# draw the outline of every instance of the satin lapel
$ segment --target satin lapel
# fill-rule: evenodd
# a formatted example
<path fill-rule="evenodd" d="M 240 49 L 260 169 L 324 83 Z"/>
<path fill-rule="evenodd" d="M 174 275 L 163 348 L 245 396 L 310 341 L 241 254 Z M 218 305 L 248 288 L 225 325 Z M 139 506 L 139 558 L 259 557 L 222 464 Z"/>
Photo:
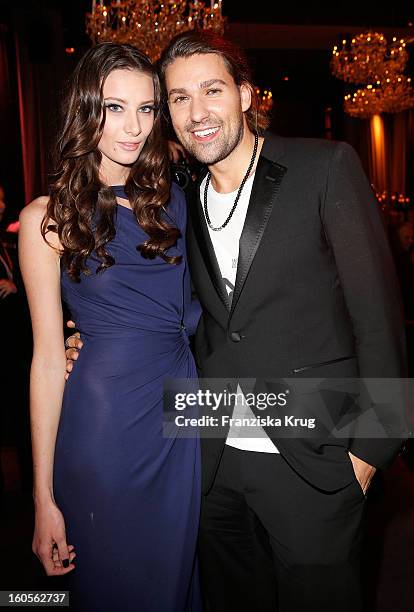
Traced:
<path fill-rule="evenodd" d="M 287 169 L 283 166 L 261 157 L 258 162 L 249 205 L 239 245 L 239 253 L 237 273 L 231 308 L 230 316 L 232 315 L 236 306 L 262 238 L 274 204 L 278 194 L 281 182 Z"/>
<path fill-rule="evenodd" d="M 208 230 L 199 196 L 199 184 L 195 195 L 193 204 L 190 208 L 194 233 L 201 253 L 203 257 L 205 264 L 214 286 L 227 311 L 230 311 L 230 303 L 215 254 Z"/>

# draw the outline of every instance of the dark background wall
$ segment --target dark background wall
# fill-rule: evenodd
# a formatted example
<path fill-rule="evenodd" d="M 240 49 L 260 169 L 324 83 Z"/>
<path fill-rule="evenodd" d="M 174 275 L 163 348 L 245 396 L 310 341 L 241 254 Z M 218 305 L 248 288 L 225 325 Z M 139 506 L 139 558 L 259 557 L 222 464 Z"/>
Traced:
<path fill-rule="evenodd" d="M 351 132 L 357 141 L 363 122 L 345 117 L 341 107 L 345 85 L 330 74 L 329 65 L 332 45 L 336 43 L 340 35 L 352 31 L 363 31 L 370 28 L 414 35 L 414 10 L 401 2 L 382 7 L 372 2 L 361 5 L 348 4 L 338 10 L 311 3 L 307 8 L 288 3 L 272 3 L 262 0 L 256 1 L 254 13 L 250 4 L 235 0 L 223 0 L 223 11 L 228 17 L 228 35 L 245 47 L 252 64 L 257 85 L 263 88 L 271 88 L 275 102 L 272 114 L 272 128 L 282 135 L 320 137 L 325 137 L 325 108 L 332 108 L 332 137 L 345 140 Z M 55 0 L 26 0 L 13 7 L 12 3 L 2 3 L 0 14 L 0 34 L 4 60 L 8 65 L 8 79 L 1 81 L 0 152 L 0 181 L 6 188 L 9 216 L 13 217 L 25 203 L 20 135 L 18 85 L 16 74 L 16 47 L 19 51 L 25 79 L 32 79 L 36 92 L 28 107 L 36 114 L 41 135 L 41 149 L 32 161 L 38 174 L 38 196 L 44 189 L 45 179 L 50 167 L 50 151 L 56 130 L 60 94 L 64 81 L 90 43 L 84 30 L 85 14 L 91 7 L 90 0 L 73 0 L 66 2 Z M 72 47 L 76 50 L 73 54 L 66 54 L 65 49 Z M 277 24 L 286 24 L 288 28 L 277 28 Z M 413 72 L 412 58 L 408 71 Z"/>

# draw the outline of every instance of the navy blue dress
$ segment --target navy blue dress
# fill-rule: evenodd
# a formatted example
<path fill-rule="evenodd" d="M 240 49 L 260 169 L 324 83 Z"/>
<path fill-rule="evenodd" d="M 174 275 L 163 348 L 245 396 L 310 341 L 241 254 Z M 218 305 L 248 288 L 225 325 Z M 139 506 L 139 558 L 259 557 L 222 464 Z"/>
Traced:
<path fill-rule="evenodd" d="M 55 451 L 54 472 L 54 491 L 56 502 L 64 515 L 68 542 L 76 548 L 76 569 L 69 574 L 72 604 L 76 602 L 76 609 L 89 611 L 197 612 L 201 610 L 195 551 L 199 519 L 200 487 L 199 440 L 181 437 L 165 438 L 162 432 L 162 394 L 164 378 L 196 378 L 196 371 L 187 336 L 194 330 L 200 312 L 198 306 L 192 309 L 190 282 L 185 250 L 186 205 L 183 193 L 174 184 L 167 213 L 182 233 L 177 245 L 168 251 L 169 255 L 181 254 L 183 258 L 180 265 L 169 264 L 160 259 L 144 259 L 135 247 L 148 239 L 131 210 L 118 203 L 116 214 L 116 237 L 106 246 L 116 263 L 102 273 L 95 274 L 98 260 L 91 257 L 88 263 L 92 275 L 82 275 L 80 284 L 74 282 L 62 271 L 62 294 L 81 333 L 84 345 L 65 389 Z M 117 197 L 126 197 L 122 188 L 113 187 Z"/>

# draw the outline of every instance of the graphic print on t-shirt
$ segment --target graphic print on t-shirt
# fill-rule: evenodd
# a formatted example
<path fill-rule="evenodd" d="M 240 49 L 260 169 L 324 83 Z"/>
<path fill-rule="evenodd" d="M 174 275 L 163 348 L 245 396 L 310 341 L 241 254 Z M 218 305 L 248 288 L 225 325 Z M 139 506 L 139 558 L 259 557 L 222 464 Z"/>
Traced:
<path fill-rule="evenodd" d="M 225 286 L 230 301 L 232 300 L 234 291 L 234 286 L 227 278 L 223 277 L 222 278 L 223 282 Z"/>

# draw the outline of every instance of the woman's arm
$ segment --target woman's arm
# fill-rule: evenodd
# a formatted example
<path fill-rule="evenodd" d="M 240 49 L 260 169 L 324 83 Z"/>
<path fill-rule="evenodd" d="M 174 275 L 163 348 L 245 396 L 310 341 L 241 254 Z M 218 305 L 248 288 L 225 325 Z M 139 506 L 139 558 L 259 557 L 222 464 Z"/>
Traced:
<path fill-rule="evenodd" d="M 33 550 L 43 564 L 48 575 L 60 575 L 74 569 L 73 565 L 67 566 L 66 560 L 71 560 L 75 554 L 70 554 L 66 540 L 63 517 L 56 505 L 53 492 L 53 466 L 55 445 L 65 382 L 65 361 L 62 309 L 60 291 L 60 265 L 59 244 L 57 235 L 51 232 L 47 235 L 50 245 L 46 243 L 41 234 L 40 228 L 47 204 L 47 197 L 42 197 L 35 200 L 24 209 L 20 216 L 19 247 L 19 260 L 30 309 L 33 333 L 33 354 L 30 377 L 30 404 L 34 481 L 33 493 L 36 513 L 35 532 L 33 542 Z M 58 563 L 53 563 L 53 548 L 56 543 L 60 557 Z"/>

